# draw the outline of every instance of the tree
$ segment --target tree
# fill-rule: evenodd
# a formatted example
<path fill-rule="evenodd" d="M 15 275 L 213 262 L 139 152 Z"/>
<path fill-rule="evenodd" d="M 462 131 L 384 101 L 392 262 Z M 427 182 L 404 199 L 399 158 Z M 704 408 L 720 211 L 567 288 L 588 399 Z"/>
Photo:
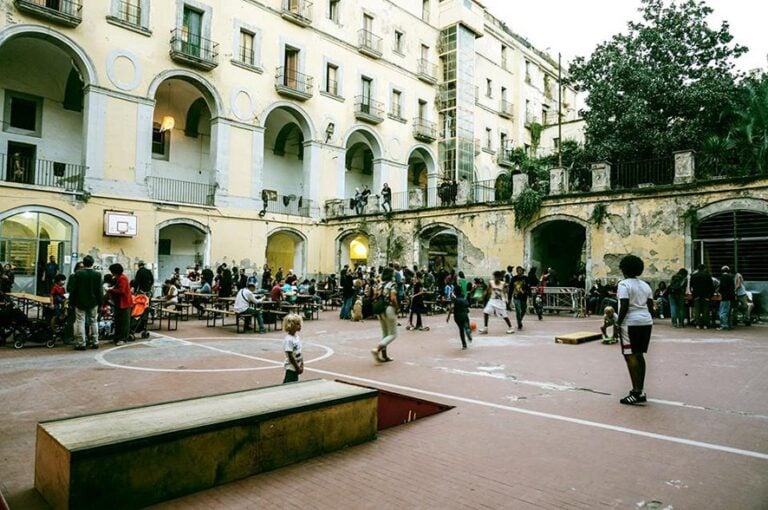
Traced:
<path fill-rule="evenodd" d="M 641 0 L 642 22 L 628 22 L 628 33 L 614 35 L 612 39 L 599 45 L 588 60 L 579 56 L 570 67 L 570 80 L 581 90 L 588 92 L 586 103 L 588 110 L 582 113 L 586 122 L 587 148 L 591 160 L 633 160 L 658 157 L 682 149 L 697 149 L 707 135 L 727 135 L 728 125 L 721 113 L 734 96 L 736 76 L 733 71 L 733 60 L 748 49 L 733 43 L 727 21 L 717 29 L 710 28 L 706 18 L 713 10 L 702 1 L 688 0 L 666 6 L 663 0 Z"/>
<path fill-rule="evenodd" d="M 732 158 L 738 158 L 739 166 L 738 173 L 768 173 L 768 73 L 760 76 L 751 76 L 746 78 L 739 88 L 737 97 L 732 111 L 734 119 L 727 138 L 728 148 L 732 150 Z"/>

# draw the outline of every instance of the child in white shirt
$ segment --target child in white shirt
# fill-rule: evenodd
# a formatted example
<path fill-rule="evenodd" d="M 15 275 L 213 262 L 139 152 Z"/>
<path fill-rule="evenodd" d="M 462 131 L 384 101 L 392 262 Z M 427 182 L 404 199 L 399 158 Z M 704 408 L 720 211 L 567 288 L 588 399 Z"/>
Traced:
<path fill-rule="evenodd" d="M 291 313 L 286 316 L 283 321 L 283 328 L 287 333 L 283 343 L 283 347 L 286 357 L 284 364 L 285 372 L 283 383 L 297 382 L 299 374 L 303 373 L 304 367 L 302 352 L 302 346 L 298 333 L 302 327 L 302 319 L 299 314 Z"/>

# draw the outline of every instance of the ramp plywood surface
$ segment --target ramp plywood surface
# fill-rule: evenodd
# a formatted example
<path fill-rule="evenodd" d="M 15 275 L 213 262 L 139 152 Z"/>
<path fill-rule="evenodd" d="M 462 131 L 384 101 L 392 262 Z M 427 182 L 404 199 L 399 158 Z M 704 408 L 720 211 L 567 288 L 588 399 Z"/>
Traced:
<path fill-rule="evenodd" d="M 601 333 L 589 332 L 585 332 L 577 332 L 565 334 L 560 335 L 555 337 L 555 343 L 572 344 L 579 344 L 595 340 L 601 339 L 602 336 Z"/>

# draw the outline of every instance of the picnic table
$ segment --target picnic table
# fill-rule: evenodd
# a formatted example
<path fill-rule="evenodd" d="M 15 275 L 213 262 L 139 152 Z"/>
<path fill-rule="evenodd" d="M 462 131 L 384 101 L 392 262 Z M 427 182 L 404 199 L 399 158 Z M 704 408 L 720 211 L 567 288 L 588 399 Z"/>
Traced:
<path fill-rule="evenodd" d="M 37 309 L 37 316 L 40 317 L 40 312 L 42 309 L 50 306 L 51 300 L 50 296 L 39 296 L 32 294 L 21 292 L 11 292 L 6 294 L 13 301 L 17 304 L 22 311 L 26 314 L 33 309 Z"/>

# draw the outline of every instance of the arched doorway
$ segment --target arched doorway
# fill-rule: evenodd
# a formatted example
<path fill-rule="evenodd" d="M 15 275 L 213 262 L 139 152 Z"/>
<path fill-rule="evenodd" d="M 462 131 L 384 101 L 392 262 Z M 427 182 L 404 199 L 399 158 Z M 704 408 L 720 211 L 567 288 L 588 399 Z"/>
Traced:
<path fill-rule="evenodd" d="M 512 184 L 511 175 L 503 173 L 498 175 L 495 181 L 494 186 L 494 201 L 508 201 L 512 196 Z"/>
<path fill-rule="evenodd" d="M 556 219 L 541 222 L 530 231 L 530 254 L 529 267 L 536 267 L 540 275 L 548 268 L 552 268 L 555 272 L 558 285 L 566 285 L 572 276 L 586 271 L 588 264 L 587 235 L 586 226 L 568 219 Z"/>
<path fill-rule="evenodd" d="M 308 180 L 310 159 L 305 157 L 305 142 L 311 140 L 311 129 L 304 115 L 292 106 L 277 106 L 268 113 L 264 121 L 264 172 L 262 176 L 262 190 L 270 191 L 277 202 L 269 207 L 278 207 L 278 211 L 295 214 L 308 199 L 309 186 Z"/>
<path fill-rule="evenodd" d="M 363 128 L 356 128 L 347 138 L 345 156 L 345 198 L 354 197 L 356 188 L 368 187 L 372 194 L 376 194 L 382 183 L 378 174 L 375 162 L 381 158 L 381 144 L 373 133 Z M 364 212 L 375 212 L 374 201 L 369 200 L 368 205 Z"/>
<path fill-rule="evenodd" d="M 704 263 L 713 274 L 719 274 L 721 267 L 726 265 L 735 271 L 741 273 L 745 281 L 768 283 L 768 265 L 765 260 L 768 252 L 768 213 L 759 211 L 741 210 L 730 210 L 707 216 L 694 225 L 692 234 L 693 248 L 693 267 Z"/>
<path fill-rule="evenodd" d="M 0 33 L 0 95 L 4 103 L 0 122 L 4 125 L 0 132 L 0 179 L 21 184 L 62 188 L 70 190 L 82 190 L 86 170 L 87 138 L 84 134 L 89 114 L 86 96 L 91 93 L 88 85 L 94 85 L 95 75 L 92 67 L 82 51 L 74 42 L 48 27 L 19 24 L 3 28 Z"/>
<path fill-rule="evenodd" d="M 364 265 L 368 266 L 372 265 L 373 258 L 371 253 L 373 248 L 370 237 L 367 233 L 360 231 L 343 233 L 338 239 L 337 244 L 337 262 L 336 267 L 340 268 L 346 265 L 353 268 L 357 265 Z"/>
<path fill-rule="evenodd" d="M 459 245 L 457 231 L 452 227 L 444 225 L 434 225 L 424 229 L 418 236 L 419 254 L 419 268 L 433 268 L 439 271 L 440 269 L 451 270 L 458 267 L 459 259 Z"/>
<path fill-rule="evenodd" d="M 410 154 L 408 158 L 407 181 L 407 208 L 414 208 L 425 207 L 429 205 L 434 205 L 436 195 L 434 190 L 436 183 L 436 168 L 434 158 L 425 148 L 417 147 Z"/>
<path fill-rule="evenodd" d="M 73 262 L 71 254 L 78 248 L 73 243 L 77 239 L 76 222 L 69 216 L 52 209 L 42 208 L 25 208 L 25 210 L 8 211 L 0 215 L 0 263 L 12 265 L 15 275 L 14 290 L 36 294 L 47 292 L 47 284 L 42 281 L 44 268 L 50 257 L 53 256 L 61 274 L 70 275 Z"/>
<path fill-rule="evenodd" d="M 203 226 L 185 221 L 172 221 L 158 226 L 157 249 L 157 267 L 156 282 L 161 283 L 171 275 L 176 267 L 180 268 L 182 274 L 187 274 L 186 268 L 193 268 L 195 264 L 206 265 L 209 259 L 209 237 Z"/>
<path fill-rule="evenodd" d="M 266 261 L 275 274 L 278 268 L 282 267 L 284 276 L 290 269 L 299 276 L 304 275 L 306 270 L 305 257 L 305 248 L 306 242 L 304 237 L 296 231 L 282 229 L 274 232 L 269 235 L 267 240 L 266 255 Z"/>
<path fill-rule="evenodd" d="M 181 74 L 168 77 L 157 83 L 154 92 L 155 105 L 152 118 L 151 169 L 147 179 L 150 196 L 156 200 L 214 206 L 216 188 L 215 149 L 212 145 L 213 130 L 216 105 L 205 85 L 197 81 L 193 75 Z"/>

